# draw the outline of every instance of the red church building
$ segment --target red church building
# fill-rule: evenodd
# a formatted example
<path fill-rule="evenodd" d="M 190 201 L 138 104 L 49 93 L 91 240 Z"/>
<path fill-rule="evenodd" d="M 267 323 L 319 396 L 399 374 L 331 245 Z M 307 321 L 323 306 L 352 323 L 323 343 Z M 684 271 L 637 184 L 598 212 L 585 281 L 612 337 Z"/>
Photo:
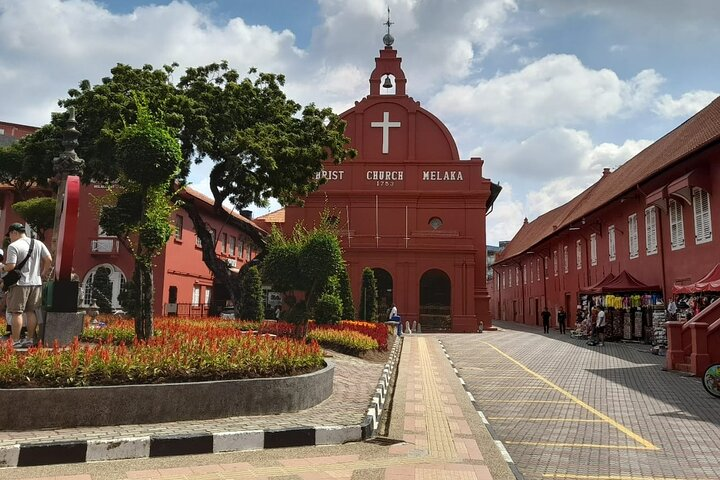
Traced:
<path fill-rule="evenodd" d="M 346 134 L 358 153 L 357 158 L 339 165 L 327 162 L 321 174 L 327 181 L 319 190 L 308 196 L 303 207 L 292 207 L 258 218 L 258 222 L 277 223 L 288 233 L 298 221 L 312 226 L 326 207 L 337 218 L 357 309 L 363 309 L 359 304 L 362 272 L 365 267 L 373 268 L 378 286 L 380 319 L 384 320 L 386 308 L 395 302 L 403 321 L 420 322 L 424 330 L 449 330 L 455 332 L 477 332 L 482 323 L 485 329 L 492 327 L 486 277 L 486 241 L 485 218 L 501 188 L 482 175 L 483 159 L 461 160 L 454 139 L 444 124 L 406 93 L 407 79 L 401 67 L 401 59 L 392 45 L 392 38 L 388 33 L 369 79 L 370 93 L 340 116 L 347 122 Z"/>
<path fill-rule="evenodd" d="M 693 307 L 695 316 L 684 324 L 670 322 L 668 328 L 668 368 L 701 373 L 709 361 L 720 362 L 720 301 L 720 288 L 698 291 L 696 295 L 678 296 L 679 286 L 690 286 L 706 275 L 720 260 L 719 232 L 720 222 L 720 101 L 720 97 L 698 113 L 612 172 L 606 168 L 598 181 L 569 202 L 524 224 L 496 260 L 492 292 L 493 318 L 534 325 L 540 325 L 540 313 L 545 306 L 551 311 L 554 325 L 560 306 L 569 312 L 569 328 L 575 327 L 576 310 L 579 306 L 587 315 L 592 304 L 604 305 L 612 318 L 611 334 L 617 338 L 663 342 L 665 333 L 665 307 L 673 296 L 681 302 L 682 321 Z"/>

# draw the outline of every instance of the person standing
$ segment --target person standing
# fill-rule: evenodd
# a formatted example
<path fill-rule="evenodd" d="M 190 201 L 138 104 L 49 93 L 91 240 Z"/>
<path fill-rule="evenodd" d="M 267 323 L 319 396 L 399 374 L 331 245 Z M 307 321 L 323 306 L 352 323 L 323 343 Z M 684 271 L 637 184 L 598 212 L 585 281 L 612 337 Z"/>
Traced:
<path fill-rule="evenodd" d="M 565 334 L 566 332 L 566 325 L 567 315 L 562 306 L 560 306 L 559 309 L 557 316 L 558 326 L 559 326 L 560 334 Z"/>
<path fill-rule="evenodd" d="M 596 324 L 595 328 L 598 335 L 599 342 L 598 345 L 600 346 L 604 346 L 605 331 L 606 323 L 606 315 L 604 309 L 601 305 L 598 310 Z"/>
<path fill-rule="evenodd" d="M 550 325 L 550 319 L 551 315 L 547 308 L 547 306 L 546 305 L 541 313 L 541 317 L 543 322 L 543 325 L 544 333 L 549 333 Z"/>
<path fill-rule="evenodd" d="M 2 267 L 3 272 L 11 272 L 17 270 L 18 277 L 16 284 L 8 286 L 6 299 L 8 310 L 12 315 L 12 336 L 14 348 L 26 348 L 37 343 L 36 331 L 38 322 L 36 311 L 41 307 L 42 287 L 42 282 L 49 274 L 51 270 L 52 258 L 48 248 L 40 241 L 26 236 L 24 226 L 18 222 L 10 225 L 7 234 L 11 242 L 7 249 L 6 262 Z M 20 333 L 23 326 L 27 326 L 27 341 L 20 340 Z M 8 283 L 7 274 L 3 282 Z"/>

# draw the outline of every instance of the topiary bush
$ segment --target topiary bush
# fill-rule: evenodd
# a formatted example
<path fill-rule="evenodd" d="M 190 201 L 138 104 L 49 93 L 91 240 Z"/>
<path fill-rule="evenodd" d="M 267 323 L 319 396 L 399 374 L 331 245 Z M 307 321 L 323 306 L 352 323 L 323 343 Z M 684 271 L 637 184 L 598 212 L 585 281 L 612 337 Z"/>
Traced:
<path fill-rule="evenodd" d="M 340 321 L 343 308 L 342 302 L 339 296 L 334 294 L 324 293 L 318 300 L 314 308 L 315 319 L 318 324 L 333 325 Z"/>

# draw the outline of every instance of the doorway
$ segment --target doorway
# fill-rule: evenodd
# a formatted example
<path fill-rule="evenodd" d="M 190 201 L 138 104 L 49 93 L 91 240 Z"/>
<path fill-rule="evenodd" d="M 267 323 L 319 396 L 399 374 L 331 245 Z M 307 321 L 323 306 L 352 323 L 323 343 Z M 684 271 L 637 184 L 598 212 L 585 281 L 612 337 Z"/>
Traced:
<path fill-rule="evenodd" d="M 383 322 L 388 320 L 388 313 L 394 301 L 393 292 L 393 280 L 391 275 L 387 270 L 380 268 L 372 268 L 375 277 L 378 300 L 378 320 Z"/>
<path fill-rule="evenodd" d="M 420 322 L 424 331 L 449 331 L 452 325 L 451 316 L 451 283 L 450 279 L 446 273 L 437 269 L 431 269 L 424 273 L 420 280 L 420 289 L 419 296 L 420 300 L 419 313 Z"/>

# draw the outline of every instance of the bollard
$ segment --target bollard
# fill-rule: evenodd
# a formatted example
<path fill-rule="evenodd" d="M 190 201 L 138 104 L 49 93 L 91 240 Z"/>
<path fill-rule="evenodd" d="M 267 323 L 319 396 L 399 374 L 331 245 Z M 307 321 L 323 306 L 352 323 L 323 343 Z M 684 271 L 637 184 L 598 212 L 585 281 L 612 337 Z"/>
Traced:
<path fill-rule="evenodd" d="M 411 334 L 412 332 L 411 328 L 410 323 L 411 322 L 407 321 L 405 323 L 405 333 L 407 334 Z"/>

